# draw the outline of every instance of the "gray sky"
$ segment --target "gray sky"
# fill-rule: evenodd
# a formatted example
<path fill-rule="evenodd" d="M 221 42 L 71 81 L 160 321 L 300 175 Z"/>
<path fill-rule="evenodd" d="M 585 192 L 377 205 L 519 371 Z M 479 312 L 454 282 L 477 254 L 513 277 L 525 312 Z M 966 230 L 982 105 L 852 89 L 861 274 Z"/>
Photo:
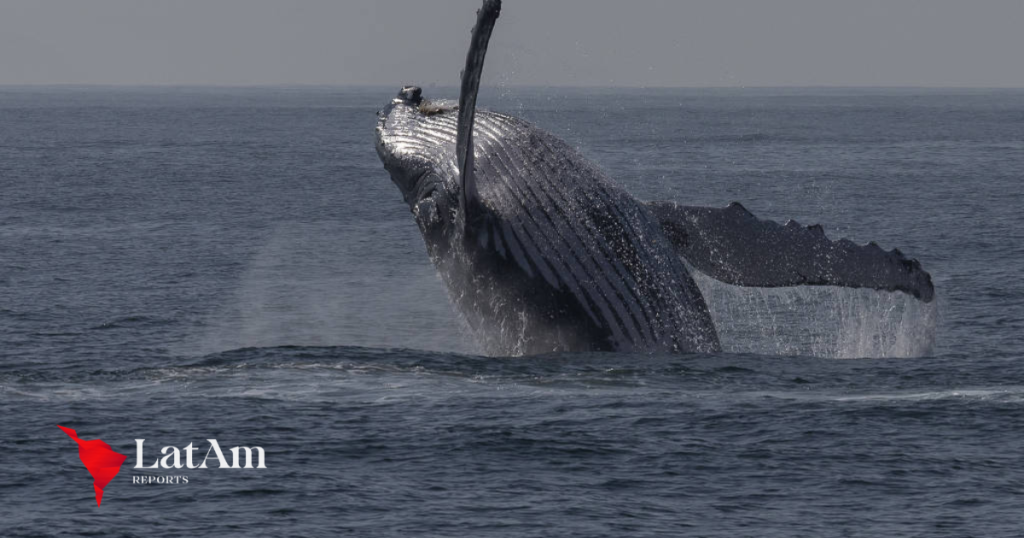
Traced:
<path fill-rule="evenodd" d="M 517 85 L 708 86 L 1024 86 L 1024 0 L 711 0 L 689 1 L 627 0 L 505 0 L 485 68 L 485 83 Z M 0 0 L 0 84 L 205 84 L 228 85 L 293 84 L 456 85 L 479 0 L 280 0 Z"/>

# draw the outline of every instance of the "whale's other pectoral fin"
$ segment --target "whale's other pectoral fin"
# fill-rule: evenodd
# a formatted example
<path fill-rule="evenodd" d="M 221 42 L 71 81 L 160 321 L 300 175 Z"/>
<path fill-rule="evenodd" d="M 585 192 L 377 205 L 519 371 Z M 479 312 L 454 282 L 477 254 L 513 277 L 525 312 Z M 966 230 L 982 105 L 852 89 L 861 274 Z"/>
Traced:
<path fill-rule="evenodd" d="M 934 290 L 930 275 L 922 269 L 918 260 L 906 258 L 899 250 L 885 251 L 874 242 L 860 246 L 846 239 L 830 241 L 819 224 L 805 227 L 791 221 L 784 225 L 771 221 L 758 219 L 737 202 L 723 208 L 689 207 L 670 202 L 651 202 L 646 205 L 659 221 L 665 234 L 676 247 L 680 255 L 696 269 L 720 281 L 740 286 L 771 287 L 805 285 L 829 285 L 905 292 L 925 302 L 933 301 Z"/>

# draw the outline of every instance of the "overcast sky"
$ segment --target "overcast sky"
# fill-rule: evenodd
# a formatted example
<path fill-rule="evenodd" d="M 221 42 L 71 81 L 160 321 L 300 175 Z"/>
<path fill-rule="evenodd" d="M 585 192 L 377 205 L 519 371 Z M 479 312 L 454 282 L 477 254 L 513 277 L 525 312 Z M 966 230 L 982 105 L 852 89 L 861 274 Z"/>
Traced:
<path fill-rule="evenodd" d="M 1024 86 L 1024 0 L 717 0 L 695 1 L 621 0 L 506 0 L 491 43 L 485 75 L 486 83 L 516 85 L 716 86 Z M 218 85 L 309 84 L 456 85 L 479 0 L 0 0 L 0 84 L 213 84 Z"/>

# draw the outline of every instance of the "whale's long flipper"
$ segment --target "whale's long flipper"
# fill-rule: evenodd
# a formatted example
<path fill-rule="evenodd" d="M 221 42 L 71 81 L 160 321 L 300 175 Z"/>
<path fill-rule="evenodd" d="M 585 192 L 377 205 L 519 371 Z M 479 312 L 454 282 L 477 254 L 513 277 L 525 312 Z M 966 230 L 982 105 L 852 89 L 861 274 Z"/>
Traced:
<path fill-rule="evenodd" d="M 906 258 L 899 250 L 885 251 L 876 244 L 858 245 L 846 239 L 831 241 L 825 235 L 820 225 L 804 227 L 792 221 L 784 225 L 756 218 L 737 202 L 723 208 L 688 207 L 669 202 L 651 202 L 646 205 L 660 222 L 664 231 L 683 258 L 701 272 L 726 283 L 744 286 L 767 287 L 806 285 L 829 285 L 905 292 L 926 302 L 933 301 L 934 290 L 930 275 L 922 269 L 917 260 Z"/>
<path fill-rule="evenodd" d="M 465 224 L 469 225 L 471 208 L 479 207 L 479 196 L 474 175 L 474 156 L 472 134 L 475 110 L 475 105 L 487 47 L 494 26 L 500 12 L 501 4 L 500 0 L 484 0 L 483 5 L 477 13 L 478 17 L 477 22 L 472 31 L 471 42 L 461 80 L 456 146 L 456 157 L 461 179 L 461 187 L 459 196 L 460 208 Z"/>

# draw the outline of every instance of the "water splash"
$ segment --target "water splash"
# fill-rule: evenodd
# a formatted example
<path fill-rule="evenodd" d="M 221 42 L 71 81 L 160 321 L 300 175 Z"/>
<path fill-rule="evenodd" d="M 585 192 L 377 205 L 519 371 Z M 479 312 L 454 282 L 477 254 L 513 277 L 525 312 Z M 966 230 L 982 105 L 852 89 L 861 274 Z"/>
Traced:
<path fill-rule="evenodd" d="M 829 287 L 749 288 L 726 284 L 694 271 L 695 279 L 705 297 L 714 320 L 724 349 L 729 352 L 780 355 L 806 355 L 831 358 L 886 357 L 914 357 L 930 354 L 933 350 L 939 310 L 936 301 L 924 303 L 902 293 L 881 292 L 872 290 Z"/>
<path fill-rule="evenodd" d="M 349 226 L 331 222 L 297 223 L 277 223 L 269 232 L 265 242 L 251 257 L 227 301 L 206 323 L 206 333 L 195 352 L 200 355 L 247 347 L 354 345 L 372 347 L 401 348 L 458 352 L 473 350 L 449 305 L 443 287 L 434 269 L 422 257 L 422 243 L 414 227 L 405 222 L 375 227 Z M 379 251 L 382 244 L 392 245 L 394 259 L 381 261 Z"/>

